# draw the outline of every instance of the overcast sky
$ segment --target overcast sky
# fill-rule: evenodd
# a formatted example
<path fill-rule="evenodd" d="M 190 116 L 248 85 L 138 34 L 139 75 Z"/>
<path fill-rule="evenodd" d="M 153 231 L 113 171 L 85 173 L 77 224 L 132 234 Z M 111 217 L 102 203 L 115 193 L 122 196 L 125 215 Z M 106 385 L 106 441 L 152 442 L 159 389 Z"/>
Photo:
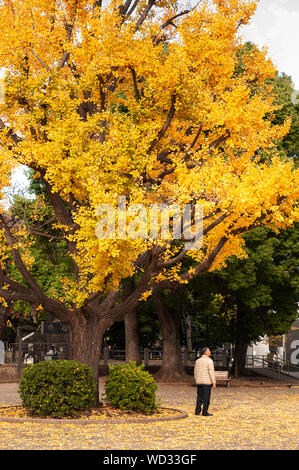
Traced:
<path fill-rule="evenodd" d="M 279 72 L 284 72 L 292 77 L 296 90 L 299 90 L 299 17 L 299 0 L 260 0 L 259 5 L 254 16 L 251 21 L 251 24 L 243 28 L 243 34 L 245 38 L 254 42 L 261 46 L 266 45 L 269 50 L 269 54 Z"/>
<path fill-rule="evenodd" d="M 243 27 L 242 34 L 245 40 L 249 40 L 261 46 L 267 46 L 269 55 L 280 72 L 284 72 L 292 77 L 295 87 L 299 92 L 299 62 L 298 58 L 299 52 L 299 0 L 260 0 L 259 5 L 250 25 Z M 15 171 L 13 177 L 13 184 L 14 190 L 20 189 L 26 186 L 27 181 L 22 169 Z"/>

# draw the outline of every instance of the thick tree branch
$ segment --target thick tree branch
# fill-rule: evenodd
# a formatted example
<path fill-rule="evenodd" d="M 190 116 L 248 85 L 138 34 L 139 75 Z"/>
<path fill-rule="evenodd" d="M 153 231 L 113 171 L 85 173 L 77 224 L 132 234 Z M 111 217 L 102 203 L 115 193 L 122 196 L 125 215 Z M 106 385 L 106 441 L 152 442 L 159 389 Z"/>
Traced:
<path fill-rule="evenodd" d="M 133 0 L 126 0 L 124 4 L 119 6 L 119 11 L 122 17 L 124 17 L 126 14 L 131 4 L 131 1 Z"/>
<path fill-rule="evenodd" d="M 179 287 L 182 283 L 186 281 L 188 282 L 194 278 L 202 272 L 206 271 L 210 268 L 216 257 L 220 252 L 224 246 L 228 239 L 226 237 L 222 237 L 216 246 L 203 262 L 194 267 L 190 273 L 190 271 L 185 273 L 180 276 L 180 280 L 164 280 L 154 286 L 154 290 L 160 290 L 166 288 L 175 288 Z"/>
<path fill-rule="evenodd" d="M 53 192 L 50 184 L 43 178 L 48 195 L 51 204 L 54 210 L 56 216 L 60 224 L 68 227 L 67 231 L 62 229 L 63 234 L 69 250 L 71 254 L 76 255 L 77 253 L 77 247 L 75 242 L 69 240 L 68 235 L 74 233 L 78 227 L 74 222 L 68 209 L 65 202 L 58 193 Z M 77 278 L 79 277 L 79 268 L 77 264 L 73 258 L 74 267 Z"/>
<path fill-rule="evenodd" d="M 58 236 L 50 234 L 46 232 L 41 231 L 33 229 L 32 227 L 28 226 L 28 228 L 29 232 L 33 235 L 44 237 L 49 239 L 58 240 L 64 240 L 65 238 L 66 237 L 60 236 Z"/>
<path fill-rule="evenodd" d="M 130 66 L 130 68 L 129 66 L 132 75 L 133 83 L 136 97 L 137 101 L 139 101 L 141 97 L 140 93 L 138 88 L 137 79 L 136 73 L 134 68 Z"/>
<path fill-rule="evenodd" d="M 183 160 L 186 161 L 187 161 L 190 155 L 191 150 L 193 149 L 201 133 L 203 128 L 203 124 L 201 123 L 195 136 L 187 151 L 184 156 Z"/>
<path fill-rule="evenodd" d="M 77 14 L 78 0 L 75 0 L 74 7 L 74 13 L 70 23 L 69 23 L 65 21 L 65 25 L 66 35 L 67 42 L 70 42 L 74 30 L 76 17 Z M 70 56 L 69 52 L 65 51 L 64 51 L 61 59 L 57 67 L 58 72 L 62 67 L 63 67 L 68 60 Z"/>
<path fill-rule="evenodd" d="M 117 305 L 113 307 L 107 317 L 109 324 L 108 326 L 112 324 L 116 321 L 124 317 L 126 313 L 127 313 L 137 306 L 140 301 L 141 295 L 149 288 L 151 279 L 153 274 L 157 272 L 157 263 L 158 259 L 154 249 L 148 251 L 146 256 L 147 260 L 144 266 L 144 270 L 142 275 L 134 291 L 127 298 L 123 300 Z"/>
<path fill-rule="evenodd" d="M 4 230 L 5 238 L 9 246 L 16 266 L 22 276 L 28 285 L 31 287 L 38 298 L 43 296 L 43 291 L 27 268 L 22 260 L 19 250 L 17 248 L 17 242 L 15 238 L 11 232 L 3 214 L 0 214 L 0 226 L 2 226 Z"/>
<path fill-rule="evenodd" d="M 125 18 L 125 19 L 131 16 L 136 8 L 136 7 L 138 4 L 139 0 L 135 0 L 135 1 L 130 9 L 127 14 Z"/>
<path fill-rule="evenodd" d="M 187 9 L 173 16 L 167 20 L 162 24 L 161 29 L 165 29 L 167 26 L 171 25 L 175 27 L 177 26 L 173 23 L 173 19 L 174 20 L 187 14 L 191 12 L 193 10 L 191 9 Z M 198 5 L 197 3 L 196 7 Z"/>
<path fill-rule="evenodd" d="M 0 283 L 2 287 L 5 286 L 9 287 L 9 289 L 14 290 L 12 291 L 17 292 L 20 294 L 26 294 L 26 295 L 34 297 L 34 294 L 33 294 L 31 289 L 7 276 L 1 269 L 0 271 Z"/>
<path fill-rule="evenodd" d="M 151 9 L 154 5 L 156 2 L 156 0 L 149 0 L 148 3 L 143 12 L 139 18 L 136 24 L 135 31 L 137 32 L 140 27 L 143 23 L 147 17 Z"/>
<path fill-rule="evenodd" d="M 175 94 L 173 94 L 171 100 L 171 106 L 166 120 L 163 126 L 159 132 L 157 138 L 153 140 L 149 148 L 147 153 L 149 154 L 164 135 L 169 127 L 174 116 L 175 112 L 175 106 L 176 98 Z"/>
<path fill-rule="evenodd" d="M 0 297 L 2 297 L 7 301 L 11 302 L 15 302 L 21 300 L 28 302 L 35 310 L 37 306 L 40 305 L 46 310 L 52 313 L 56 316 L 63 322 L 67 324 L 70 319 L 71 313 L 65 305 L 60 302 L 50 298 L 42 292 L 41 295 L 37 296 L 36 291 L 30 287 L 27 287 L 15 281 L 10 278 L 2 271 L 0 271 L 0 285 L 1 283 L 0 292 Z M 2 288 L 5 286 L 7 288 Z"/>
<path fill-rule="evenodd" d="M 226 128 L 226 133 L 221 136 L 214 141 L 209 145 L 209 150 L 210 152 L 220 145 L 222 143 L 229 139 L 231 135 L 230 131 L 227 129 Z"/>

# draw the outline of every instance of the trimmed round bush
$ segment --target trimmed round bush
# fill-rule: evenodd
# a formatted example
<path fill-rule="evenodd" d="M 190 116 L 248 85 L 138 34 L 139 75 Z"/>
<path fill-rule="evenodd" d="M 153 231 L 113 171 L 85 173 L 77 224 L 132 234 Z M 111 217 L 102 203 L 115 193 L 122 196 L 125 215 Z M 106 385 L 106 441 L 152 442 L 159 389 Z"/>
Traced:
<path fill-rule="evenodd" d="M 23 407 L 33 416 L 58 418 L 75 416 L 81 411 L 89 409 L 93 406 L 96 387 L 92 370 L 88 365 L 69 360 L 51 360 L 29 365 L 24 369 L 19 387 L 19 393 L 22 400 Z"/>
<path fill-rule="evenodd" d="M 117 408 L 124 410 L 130 410 L 147 414 L 153 412 L 158 408 L 159 404 L 156 399 L 156 394 L 157 386 L 152 375 L 144 370 L 144 365 L 138 366 L 137 367 L 136 362 L 132 361 L 124 365 L 111 365 L 109 374 L 105 384 L 106 400 Z"/>

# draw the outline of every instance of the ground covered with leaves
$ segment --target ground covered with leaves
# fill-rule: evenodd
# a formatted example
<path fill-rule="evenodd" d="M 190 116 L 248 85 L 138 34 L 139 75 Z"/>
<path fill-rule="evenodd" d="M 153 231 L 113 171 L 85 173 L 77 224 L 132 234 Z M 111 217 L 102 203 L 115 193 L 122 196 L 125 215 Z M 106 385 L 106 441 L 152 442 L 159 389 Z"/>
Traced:
<path fill-rule="evenodd" d="M 128 410 L 121 410 L 109 405 L 104 404 L 97 408 L 80 412 L 73 417 L 58 418 L 65 421 L 80 420 L 92 421 L 97 420 L 107 420 L 118 419 L 124 420 L 153 419 L 151 418 L 157 419 L 178 416 L 182 413 L 176 410 L 167 408 L 159 408 L 154 412 L 146 414 Z M 12 418 L 33 419 L 37 418 L 40 419 L 40 417 L 31 415 L 26 409 L 19 405 L 14 406 L 0 406 L 0 418 Z M 51 417 L 41 418 L 42 419 L 46 419 L 51 420 Z"/>
<path fill-rule="evenodd" d="M 168 450 L 175 449 L 192 450 L 215 449 L 279 449 L 294 450 L 299 448 L 298 438 L 299 432 L 299 387 L 279 386 L 275 387 L 253 386 L 244 386 L 227 388 L 219 385 L 212 393 L 210 411 L 214 415 L 210 417 L 195 416 L 196 387 L 182 384 L 173 385 L 159 384 L 158 396 L 162 401 L 162 406 L 185 410 L 189 413 L 188 418 L 175 421 L 161 421 L 145 423 L 106 423 L 100 420 L 98 424 L 93 424 L 49 423 L 14 423 L 0 422 L 0 449 L 42 449 L 47 450 L 94 449 L 129 450 L 134 449 L 155 450 Z M 13 404 L 17 398 L 17 384 L 8 384 L 10 388 L 6 394 L 1 394 L 2 385 L 0 383 L 0 404 Z"/>

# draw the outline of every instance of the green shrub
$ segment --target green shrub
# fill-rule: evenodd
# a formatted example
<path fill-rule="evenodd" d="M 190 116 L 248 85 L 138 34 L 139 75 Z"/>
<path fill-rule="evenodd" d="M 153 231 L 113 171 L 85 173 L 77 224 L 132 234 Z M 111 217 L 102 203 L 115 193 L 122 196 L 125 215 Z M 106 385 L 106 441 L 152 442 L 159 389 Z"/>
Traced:
<path fill-rule="evenodd" d="M 70 416 L 75 416 L 80 411 L 89 409 L 93 406 L 94 400 L 94 396 L 96 388 L 92 370 L 88 365 L 79 363 L 75 361 L 63 360 L 53 360 L 29 365 L 24 369 L 19 387 L 19 393 L 22 400 L 23 407 L 33 416 L 49 416 L 53 418 L 60 418 Z"/>
<path fill-rule="evenodd" d="M 130 363 L 123 365 L 110 365 L 110 372 L 105 384 L 106 400 L 111 403 L 116 407 L 122 410 L 131 410 L 147 414 L 153 412 L 158 408 L 159 404 L 156 399 L 155 391 L 157 390 L 157 386 L 151 374 L 144 370 L 144 365 L 136 366 L 136 362 L 132 361 Z"/>

